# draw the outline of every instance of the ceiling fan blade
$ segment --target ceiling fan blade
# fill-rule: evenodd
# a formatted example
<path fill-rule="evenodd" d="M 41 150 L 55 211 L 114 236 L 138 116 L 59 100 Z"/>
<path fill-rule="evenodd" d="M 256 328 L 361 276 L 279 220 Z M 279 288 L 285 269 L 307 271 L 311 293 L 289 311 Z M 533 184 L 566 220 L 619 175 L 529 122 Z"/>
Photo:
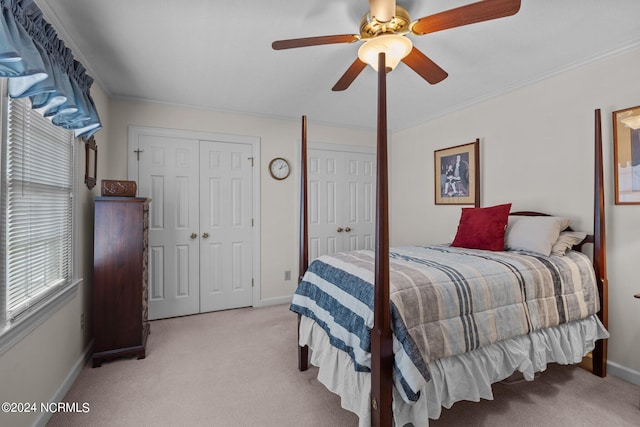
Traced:
<path fill-rule="evenodd" d="M 418 19 L 413 23 L 411 31 L 417 35 L 421 35 L 480 22 L 510 16 L 516 14 L 520 8 L 521 0 L 485 0 L 445 11 Z"/>
<path fill-rule="evenodd" d="M 448 73 L 440 67 L 415 47 L 414 46 L 410 54 L 401 60 L 403 62 L 431 84 L 435 84 L 445 79 L 448 75 Z"/>
<path fill-rule="evenodd" d="M 358 58 L 357 58 L 334 86 L 332 89 L 334 91 L 341 91 L 346 90 L 360 73 L 366 68 L 367 64 Z"/>
<path fill-rule="evenodd" d="M 329 44 L 350 43 L 360 40 L 360 36 L 353 34 L 340 35 L 322 36 L 303 38 L 274 41 L 272 45 L 273 50 L 278 50 L 303 47 L 321 45 Z"/>
<path fill-rule="evenodd" d="M 381 22 L 388 22 L 395 16 L 396 12 L 396 0 L 369 0 L 370 10 L 370 15 L 376 19 Z"/>

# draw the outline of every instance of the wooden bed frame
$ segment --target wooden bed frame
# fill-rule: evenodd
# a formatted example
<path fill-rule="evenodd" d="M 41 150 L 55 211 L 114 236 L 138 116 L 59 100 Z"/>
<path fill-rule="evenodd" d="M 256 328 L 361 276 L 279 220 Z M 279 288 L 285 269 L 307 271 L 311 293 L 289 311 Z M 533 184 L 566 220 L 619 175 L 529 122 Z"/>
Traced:
<path fill-rule="evenodd" d="M 386 88 L 385 58 L 383 53 L 379 54 L 378 90 L 377 157 L 376 182 L 376 231 L 374 295 L 374 324 L 371 334 L 371 426 L 389 427 L 393 426 L 392 399 L 392 381 L 393 361 L 392 334 L 390 323 L 388 186 Z M 601 310 L 597 315 L 606 328 L 608 321 L 608 286 L 606 272 L 606 252 L 601 121 L 600 109 L 595 110 L 594 235 L 588 235 L 584 242 L 593 244 L 593 262 L 600 299 Z M 308 268 L 307 169 L 307 123 L 306 116 L 302 116 L 301 184 L 299 282 Z M 592 354 L 592 372 L 601 377 L 606 376 L 607 340 L 598 340 Z M 298 346 L 298 360 L 299 370 L 303 371 L 308 369 L 308 346 Z M 534 212 L 518 212 L 522 215 L 542 215 Z"/>

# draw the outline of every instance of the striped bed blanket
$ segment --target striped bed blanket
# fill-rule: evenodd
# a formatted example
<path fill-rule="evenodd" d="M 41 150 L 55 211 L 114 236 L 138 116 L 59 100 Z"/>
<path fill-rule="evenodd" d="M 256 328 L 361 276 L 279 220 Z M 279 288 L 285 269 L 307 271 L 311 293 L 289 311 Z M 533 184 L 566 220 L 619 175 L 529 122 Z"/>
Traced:
<path fill-rule="evenodd" d="M 419 392 L 430 378 L 427 364 L 440 358 L 465 353 L 483 346 L 550 327 L 588 317 L 599 310 L 599 300 L 593 267 L 587 255 L 569 250 L 566 255 L 546 257 L 532 253 L 512 251 L 496 252 L 456 248 L 443 245 L 391 248 L 390 253 L 390 282 L 391 318 L 394 343 L 394 384 L 406 402 L 418 401 Z M 332 345 L 350 355 L 357 371 L 370 372 L 370 333 L 373 323 L 374 252 L 363 250 L 322 256 L 312 262 L 297 289 L 290 310 L 312 319 L 325 330 Z"/>

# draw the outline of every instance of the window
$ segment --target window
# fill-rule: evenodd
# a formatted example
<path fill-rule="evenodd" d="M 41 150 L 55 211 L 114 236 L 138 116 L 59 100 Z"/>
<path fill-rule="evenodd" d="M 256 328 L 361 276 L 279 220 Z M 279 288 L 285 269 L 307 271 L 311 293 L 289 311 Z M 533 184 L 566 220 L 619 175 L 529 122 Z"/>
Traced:
<path fill-rule="evenodd" d="M 4 280 L 0 288 L 0 333 L 9 331 L 18 324 L 34 322 L 26 319 L 41 317 L 46 308 L 72 287 L 73 275 L 73 245 L 74 141 L 73 132 L 56 126 L 32 108 L 28 99 L 11 99 L 2 106 L 8 105 L 2 144 L 2 239 L 5 250 L 0 260 L 0 266 Z"/>

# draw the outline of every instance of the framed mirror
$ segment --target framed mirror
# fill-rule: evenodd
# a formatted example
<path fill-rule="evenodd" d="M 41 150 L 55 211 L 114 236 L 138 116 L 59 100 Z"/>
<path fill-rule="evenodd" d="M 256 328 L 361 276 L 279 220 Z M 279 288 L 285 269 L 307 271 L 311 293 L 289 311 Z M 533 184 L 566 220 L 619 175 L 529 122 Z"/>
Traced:
<path fill-rule="evenodd" d="M 96 184 L 97 174 L 97 154 L 98 152 L 97 145 L 93 136 L 85 142 L 85 150 L 86 154 L 85 163 L 85 184 L 87 185 L 88 189 L 92 189 Z"/>

